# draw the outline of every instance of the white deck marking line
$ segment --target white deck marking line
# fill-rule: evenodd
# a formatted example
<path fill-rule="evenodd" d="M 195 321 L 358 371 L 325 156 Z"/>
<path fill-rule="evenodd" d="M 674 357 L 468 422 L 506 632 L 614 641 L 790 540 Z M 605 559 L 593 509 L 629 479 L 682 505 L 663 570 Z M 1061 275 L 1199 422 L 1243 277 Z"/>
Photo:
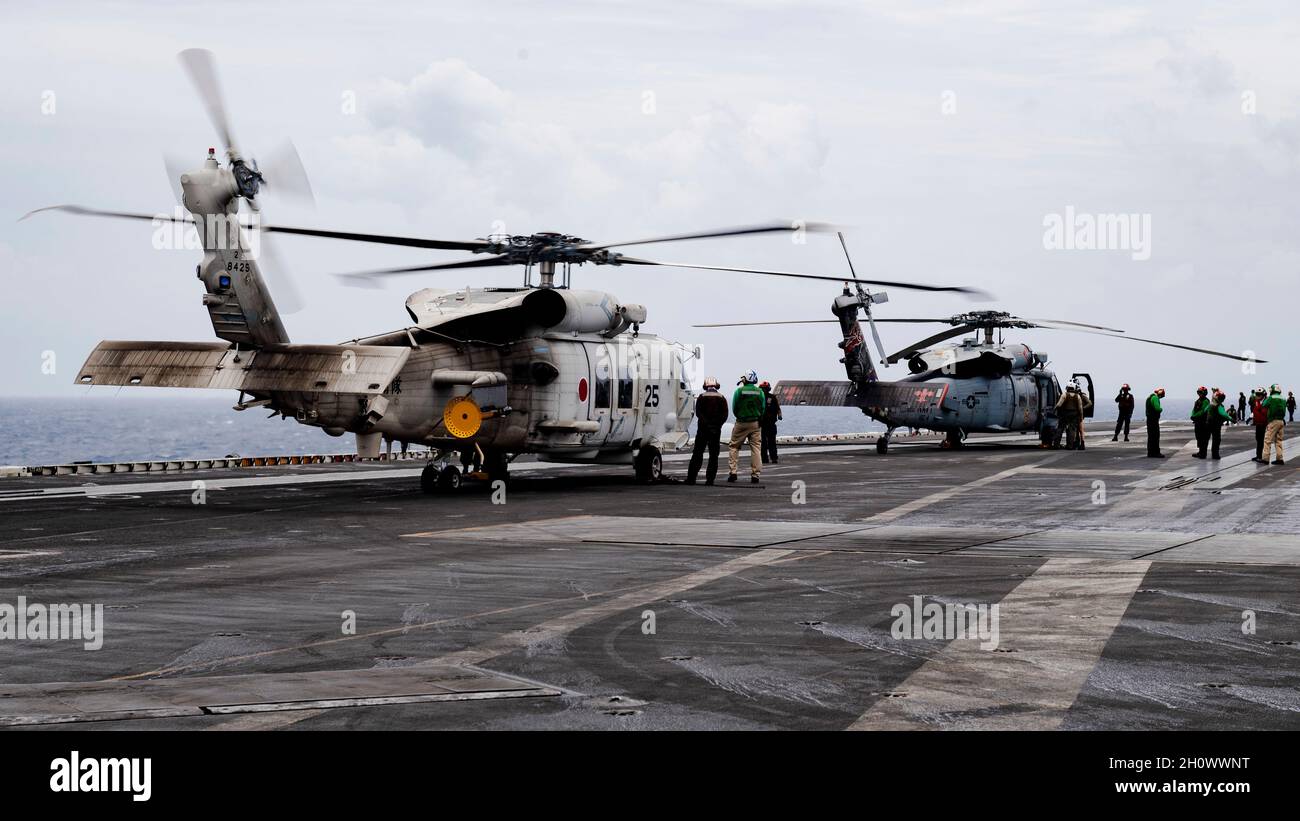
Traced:
<path fill-rule="evenodd" d="M 1127 476 L 1131 475 L 1150 476 L 1150 471 L 1141 469 L 1077 468 L 1048 468 L 1035 466 L 1033 470 L 1037 473 L 1049 475 L 1060 475 L 1079 476 L 1083 475 L 1114 476 Z"/>
<path fill-rule="evenodd" d="M 1254 448 L 1229 453 L 1220 460 L 1209 459 L 1186 466 L 1181 470 L 1165 471 L 1133 485 L 1138 488 L 1158 490 L 1162 489 L 1179 490 L 1184 488 L 1215 489 L 1226 487 L 1256 475 L 1258 464 L 1252 461 L 1255 454 Z"/>
<path fill-rule="evenodd" d="M 918 498 L 887 510 L 858 520 L 864 522 L 890 522 L 929 506 L 940 503 L 971 489 L 988 485 L 1015 475 L 1033 470 L 1035 465 L 1030 464 L 1011 468 L 959 485 Z"/>
<path fill-rule="evenodd" d="M 422 665 L 444 664 L 479 665 L 494 658 L 531 645 L 563 636 L 591 623 L 709 583 L 787 556 L 795 552 L 790 549 L 766 548 L 683 576 L 652 584 L 610 600 L 558 616 L 528 629 L 504 634 L 483 644 L 420 663 Z"/>
<path fill-rule="evenodd" d="M 767 548 L 691 573 L 636 589 L 616 598 L 558 616 L 526 629 L 503 634 L 476 647 L 472 647 L 434 659 L 420 662 L 416 666 L 447 664 L 474 666 L 533 644 L 558 638 L 599 620 L 631 610 L 688 590 L 783 558 L 795 552 L 788 549 Z M 273 729 L 290 725 L 319 714 L 319 709 L 264 715 L 246 721 L 236 720 L 211 727 L 210 729 Z"/>
<path fill-rule="evenodd" d="M 903 697 L 880 699 L 847 729 L 856 730 L 975 729 L 1056 730 L 1072 706 L 1152 563 L 1136 560 L 1051 559 L 1007 595 L 999 606 L 999 652 L 980 649 L 978 640 L 952 641 L 895 688 Z"/>

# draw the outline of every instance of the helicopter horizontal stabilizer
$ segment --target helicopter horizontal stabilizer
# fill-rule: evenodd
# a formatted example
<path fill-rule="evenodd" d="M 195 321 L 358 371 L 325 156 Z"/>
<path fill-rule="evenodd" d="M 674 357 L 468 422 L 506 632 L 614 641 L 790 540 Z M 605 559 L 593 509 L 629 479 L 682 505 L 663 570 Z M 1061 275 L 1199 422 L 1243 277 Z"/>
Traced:
<path fill-rule="evenodd" d="M 772 391 L 783 406 L 809 406 L 870 408 L 882 414 L 927 410 L 941 404 L 948 388 L 946 382 L 872 382 L 858 388 L 852 381 L 780 381 Z"/>
<path fill-rule="evenodd" d="M 261 393 L 276 392 L 375 394 L 385 391 L 404 365 L 411 349 L 400 347 L 345 345 L 273 345 L 257 350 L 239 350 L 223 342 L 103 341 L 92 351 L 76 378 L 76 384 L 125 386 L 230 389 Z"/>

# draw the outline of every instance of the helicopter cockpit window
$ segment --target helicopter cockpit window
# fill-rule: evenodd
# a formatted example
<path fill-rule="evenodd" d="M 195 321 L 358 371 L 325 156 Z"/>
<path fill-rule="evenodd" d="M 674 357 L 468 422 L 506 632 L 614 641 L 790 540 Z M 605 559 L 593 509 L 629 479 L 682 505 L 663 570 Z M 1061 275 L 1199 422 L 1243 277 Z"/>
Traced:
<path fill-rule="evenodd" d="M 618 393 L 618 408 L 629 408 L 633 407 L 633 381 L 630 369 L 627 365 L 620 365 L 619 370 Z"/>
<path fill-rule="evenodd" d="M 598 359 L 595 365 L 594 396 L 594 404 L 596 408 L 611 408 L 611 373 L 609 359 Z"/>

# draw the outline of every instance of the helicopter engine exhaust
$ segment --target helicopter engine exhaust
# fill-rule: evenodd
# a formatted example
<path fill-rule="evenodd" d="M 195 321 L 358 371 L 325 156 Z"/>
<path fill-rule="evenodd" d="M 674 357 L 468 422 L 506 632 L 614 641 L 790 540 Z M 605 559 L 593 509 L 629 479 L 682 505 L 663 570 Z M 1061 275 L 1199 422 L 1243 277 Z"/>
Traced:
<path fill-rule="evenodd" d="M 528 322 L 552 331 L 586 333 L 598 333 L 611 337 L 646 320 L 645 306 L 633 304 L 621 305 L 612 303 L 609 294 L 595 291 L 560 289 L 539 289 L 528 293 L 523 299 L 522 304 Z"/>

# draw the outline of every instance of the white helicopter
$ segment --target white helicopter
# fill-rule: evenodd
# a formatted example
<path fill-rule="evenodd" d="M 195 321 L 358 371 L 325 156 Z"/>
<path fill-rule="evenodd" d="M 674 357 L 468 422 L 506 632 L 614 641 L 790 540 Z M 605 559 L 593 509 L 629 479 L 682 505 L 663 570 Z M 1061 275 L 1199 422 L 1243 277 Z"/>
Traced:
<path fill-rule="evenodd" d="M 309 189 L 294 151 L 283 181 L 242 157 L 232 134 L 210 52 L 194 49 L 180 55 L 226 148 L 224 167 L 213 148 L 199 169 L 178 175 L 187 218 L 63 206 L 40 209 L 194 226 L 204 251 L 196 272 L 206 291 L 202 299 L 219 342 L 101 341 L 75 377 L 78 384 L 239 390 L 236 411 L 259 407 L 338 436 L 353 432 L 360 457 L 376 458 L 384 442 L 428 445 L 434 453 L 420 480 L 426 492 L 460 487 L 463 468 L 473 464 L 482 479 L 506 479 L 509 462 L 520 454 L 536 454 L 543 460 L 634 465 L 638 478 L 650 482 L 662 476 L 662 452 L 684 445 L 694 404 L 685 369 L 700 351 L 639 331 L 648 316 L 644 305 L 623 302 L 603 291 L 570 289 L 571 265 L 666 265 L 724 271 L 770 272 L 637 259 L 615 252 L 615 248 L 690 239 L 816 230 L 824 226 L 788 222 L 604 243 L 553 232 L 451 241 L 260 225 L 259 189 Z M 473 259 L 345 275 L 351 283 L 425 271 L 513 265 L 525 266 L 523 287 L 416 291 L 405 302 L 411 322 L 389 333 L 332 344 L 291 344 L 258 263 L 259 236 L 276 233 L 475 253 Z"/>

